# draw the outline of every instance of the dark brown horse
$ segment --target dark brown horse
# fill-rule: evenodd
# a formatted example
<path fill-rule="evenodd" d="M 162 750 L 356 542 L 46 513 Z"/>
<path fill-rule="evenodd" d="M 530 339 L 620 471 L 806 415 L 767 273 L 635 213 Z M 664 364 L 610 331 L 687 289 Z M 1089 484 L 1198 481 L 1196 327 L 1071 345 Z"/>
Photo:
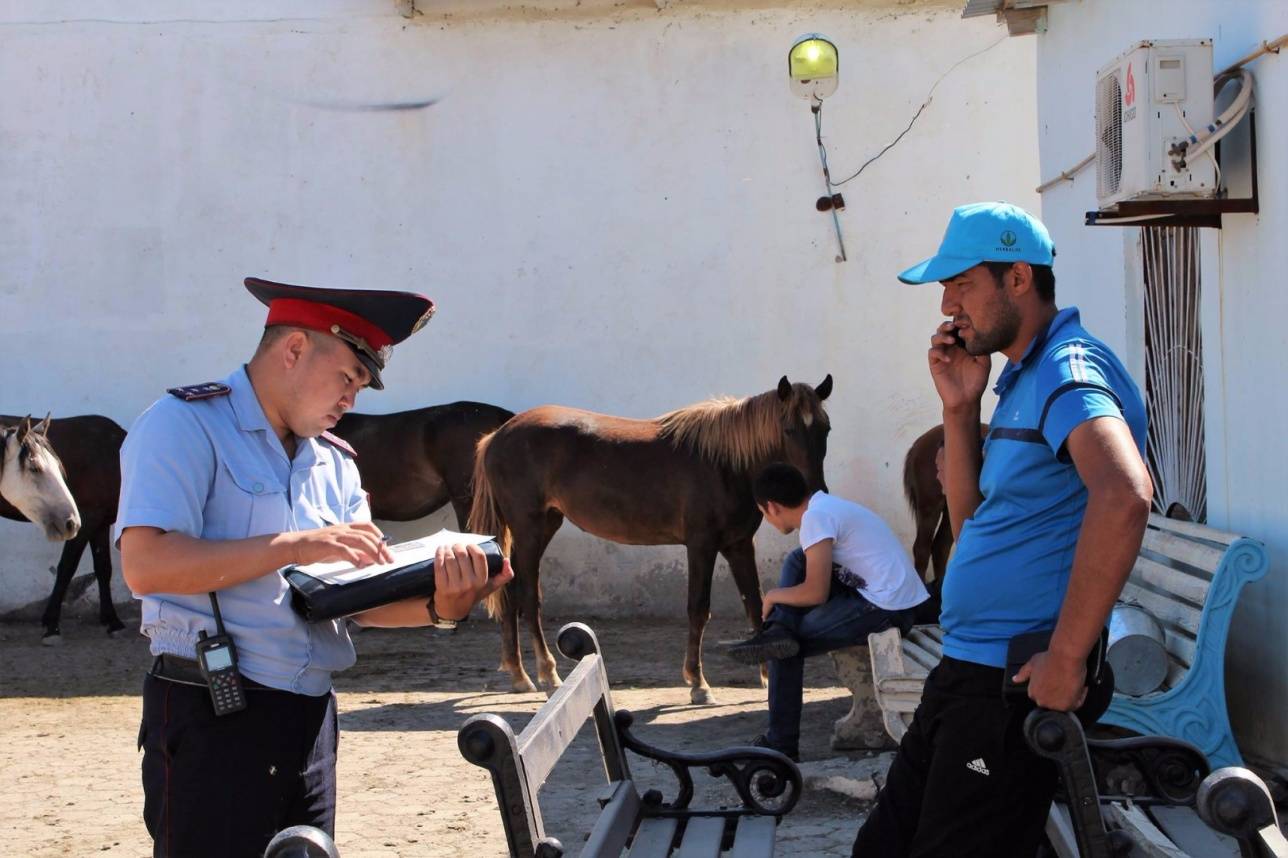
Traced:
<path fill-rule="evenodd" d="M 57 567 L 55 584 L 42 617 L 44 629 L 42 644 L 60 643 L 60 618 L 62 602 L 85 549 L 89 545 L 99 592 L 99 620 L 110 636 L 124 628 L 113 606 L 111 595 L 111 576 L 110 531 L 116 517 L 120 486 L 119 451 L 126 432 L 106 416 L 89 415 L 51 420 L 46 435 L 63 462 L 67 483 L 80 514 L 81 524 L 77 534 L 65 543 Z M 20 521 L 28 520 L 16 507 L 0 498 L 0 517 Z M 0 425 L 14 425 L 20 418 L 0 416 Z"/>
<path fill-rule="evenodd" d="M 916 535 L 913 548 L 914 568 L 927 584 L 932 580 L 927 574 L 927 568 L 933 558 L 934 581 L 942 583 L 948 559 L 954 540 L 947 511 L 947 504 L 939 477 L 936 456 L 944 441 L 943 425 L 939 424 L 918 437 L 911 446 L 905 458 L 903 474 L 904 492 L 916 523 Z M 981 439 L 987 435 L 989 425 L 980 423 Z"/>
<path fill-rule="evenodd" d="M 472 499 L 472 479 L 476 446 L 481 437 L 494 431 L 514 415 L 509 410 L 477 402 L 459 402 L 384 415 L 351 413 L 344 415 L 333 431 L 354 447 L 364 489 L 370 494 L 373 518 L 394 521 L 408 521 L 426 516 L 451 502 L 461 531 L 467 528 Z"/>
<path fill-rule="evenodd" d="M 762 519 L 750 492 L 754 475 L 769 462 L 788 461 L 802 470 L 812 488 L 825 488 L 823 468 L 829 422 L 823 403 L 833 389 L 830 375 L 816 388 L 782 379 L 775 390 L 743 399 L 721 398 L 700 403 L 648 420 L 628 419 L 557 406 L 544 406 L 521 413 L 479 444 L 474 481 L 474 507 L 469 529 L 511 541 L 515 581 L 490 599 L 489 610 L 502 621 L 501 669 L 510 673 L 515 691 L 535 690 L 521 662 L 516 618 L 524 615 L 531 633 L 541 685 L 549 688 L 561 683 L 541 626 L 539 571 L 542 554 L 566 517 L 586 532 L 620 543 L 640 545 L 684 544 L 688 553 L 688 642 L 683 674 L 695 703 L 711 702 L 711 693 L 701 666 L 701 641 L 709 615 L 712 574 L 717 553 L 727 560 L 750 622 L 758 629 L 761 623 L 761 595 L 752 539 Z"/>

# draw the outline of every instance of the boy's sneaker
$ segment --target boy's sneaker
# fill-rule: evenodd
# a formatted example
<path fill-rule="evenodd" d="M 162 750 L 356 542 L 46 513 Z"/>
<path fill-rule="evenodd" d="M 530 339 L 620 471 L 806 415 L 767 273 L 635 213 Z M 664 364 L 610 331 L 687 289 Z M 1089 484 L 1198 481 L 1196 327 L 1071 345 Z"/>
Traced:
<path fill-rule="evenodd" d="M 800 763 L 800 756 L 798 748 L 784 748 L 776 746 L 769 741 L 766 735 L 762 734 L 752 740 L 751 744 L 753 747 L 768 748 L 782 753 L 794 762 Z"/>
<path fill-rule="evenodd" d="M 769 660 L 793 657 L 800 651 L 799 643 L 792 634 L 780 625 L 774 624 L 767 627 L 749 639 L 729 646 L 726 651 L 730 657 L 745 664 L 756 665 Z"/>

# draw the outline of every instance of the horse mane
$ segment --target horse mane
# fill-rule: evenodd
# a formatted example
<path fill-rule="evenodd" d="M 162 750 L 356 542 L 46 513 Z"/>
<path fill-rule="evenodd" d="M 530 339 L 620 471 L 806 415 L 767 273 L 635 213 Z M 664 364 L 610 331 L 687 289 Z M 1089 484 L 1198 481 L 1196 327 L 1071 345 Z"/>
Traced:
<path fill-rule="evenodd" d="M 771 460 L 783 450 L 785 418 L 797 411 L 808 422 L 814 419 L 827 420 L 826 412 L 816 392 L 809 385 L 796 383 L 790 398 L 783 401 L 775 390 L 740 399 L 726 396 L 716 397 L 666 413 L 655 419 L 660 425 L 659 436 L 677 447 L 685 447 L 704 459 L 741 472 Z"/>

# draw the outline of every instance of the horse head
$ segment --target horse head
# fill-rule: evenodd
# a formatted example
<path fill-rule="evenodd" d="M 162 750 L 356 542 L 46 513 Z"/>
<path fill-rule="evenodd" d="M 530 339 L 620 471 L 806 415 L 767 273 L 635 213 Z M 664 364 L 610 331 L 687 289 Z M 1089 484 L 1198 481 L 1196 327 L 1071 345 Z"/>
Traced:
<path fill-rule="evenodd" d="M 3 444 L 3 456 L 0 462 L 0 494 L 30 521 L 41 526 L 50 541 L 63 541 L 71 539 L 79 532 L 81 522 L 80 515 L 66 482 L 64 466 L 47 438 L 50 421 L 49 415 L 34 427 L 29 415 L 18 424 L 0 431 L 0 440 Z"/>
<path fill-rule="evenodd" d="M 785 459 L 804 474 L 811 492 L 827 489 L 824 474 L 824 460 L 827 448 L 827 438 L 830 431 L 830 421 L 823 404 L 832 391 L 833 380 L 830 374 L 816 387 L 801 383 L 791 383 L 785 375 L 778 381 L 777 394 L 781 409 Z"/>

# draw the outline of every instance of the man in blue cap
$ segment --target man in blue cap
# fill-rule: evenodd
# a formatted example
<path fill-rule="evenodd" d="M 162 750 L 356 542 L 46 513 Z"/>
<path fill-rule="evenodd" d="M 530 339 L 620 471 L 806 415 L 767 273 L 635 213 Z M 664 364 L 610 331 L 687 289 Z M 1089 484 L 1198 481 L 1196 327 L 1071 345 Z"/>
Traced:
<path fill-rule="evenodd" d="M 943 658 L 927 679 L 923 696 L 876 804 L 853 844 L 856 858 L 1034 858 L 1057 780 L 1053 765 L 1028 750 L 1020 729 L 1032 706 L 1077 711 L 1088 695 L 1087 662 L 1140 549 L 1153 491 L 1143 458 L 1147 417 L 1138 389 L 1112 350 L 1082 328 L 1077 309 L 1055 307 L 1054 247 L 1043 224 L 1018 207 L 1003 203 L 979 203 L 955 209 L 937 254 L 898 275 L 905 284 L 941 282 L 943 322 L 930 339 L 929 370 L 942 404 L 945 435 L 944 484 L 956 547 L 942 587 Z M 1050 640 L 1009 680 L 1027 684 L 1027 700 L 1002 695 L 1011 638 L 1048 631 Z M 993 389 L 999 397 L 982 450 L 977 429 L 994 351 L 1008 359 Z"/>
<path fill-rule="evenodd" d="M 279 570 L 291 565 L 342 560 L 360 567 L 393 560 L 372 517 L 350 446 L 329 432 L 366 386 L 378 389 L 393 346 L 421 328 L 433 313 L 433 302 L 417 293 L 294 286 L 250 278 L 245 285 L 269 310 L 263 336 L 251 360 L 221 381 L 171 389 L 136 420 L 121 451 L 122 483 L 116 530 L 125 581 L 142 604 L 142 632 L 150 638 L 154 664 L 145 679 L 139 745 L 143 750 L 144 818 L 158 858 L 259 856 L 276 831 L 300 823 L 334 834 L 337 721 L 331 674 L 352 665 L 356 657 L 344 620 L 305 623 L 291 608 L 290 590 Z M 513 578 L 508 567 L 489 581 L 485 557 L 475 545 L 440 549 L 435 560 L 436 595 L 378 607 L 353 618 L 360 624 L 382 626 L 448 625 L 466 617 L 472 605 Z M 241 695 L 225 686 L 240 681 Z"/>

